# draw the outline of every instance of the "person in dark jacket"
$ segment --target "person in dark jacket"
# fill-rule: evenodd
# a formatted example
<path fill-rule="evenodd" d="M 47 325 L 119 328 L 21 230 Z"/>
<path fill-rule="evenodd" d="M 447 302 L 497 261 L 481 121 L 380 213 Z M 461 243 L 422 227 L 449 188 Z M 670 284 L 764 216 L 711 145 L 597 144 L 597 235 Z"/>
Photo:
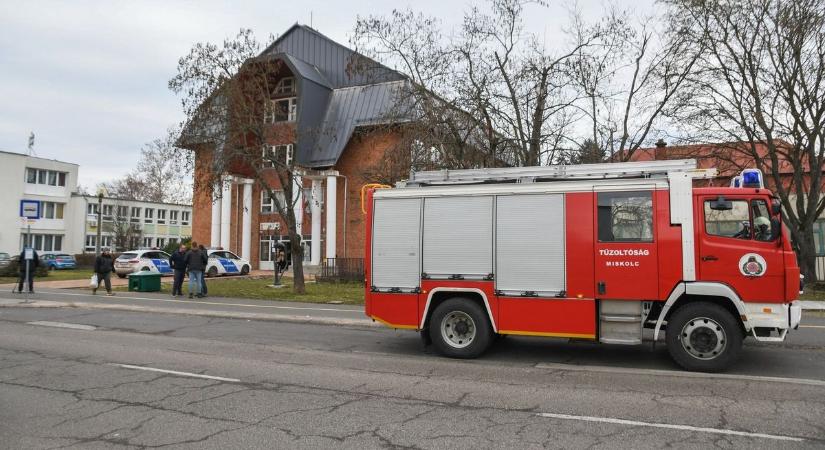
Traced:
<path fill-rule="evenodd" d="M 25 257 L 26 250 L 24 249 L 21 253 L 18 262 L 19 270 L 18 293 L 23 293 L 24 282 L 27 282 L 29 293 L 34 293 L 33 288 L 33 281 L 35 269 L 39 266 L 39 257 L 36 251 L 32 248 L 33 256 L 33 260 L 26 260 Z M 29 266 L 28 275 L 28 279 L 26 279 L 27 272 L 26 268 L 27 264 Z"/>
<path fill-rule="evenodd" d="M 102 281 L 103 282 L 107 292 L 107 296 L 111 296 L 114 295 L 111 289 L 111 281 L 110 277 L 113 270 L 113 259 L 108 249 L 104 248 L 99 256 L 96 257 L 94 265 L 94 271 L 97 276 L 97 286 L 92 289 L 94 295 L 99 288 Z"/>
<path fill-rule="evenodd" d="M 205 273 L 204 274 L 203 278 L 202 276 L 201 292 L 203 297 L 207 296 L 208 292 Z M 208 264 L 208 254 L 207 250 L 203 245 L 199 245 L 199 248 L 203 253 L 206 257 L 207 261 L 207 266 Z"/>
<path fill-rule="evenodd" d="M 189 299 L 193 298 L 193 294 L 196 293 L 198 298 L 202 298 L 201 287 L 203 283 L 203 275 L 207 262 L 207 257 L 205 252 L 201 251 L 196 241 L 192 241 L 190 250 L 186 253 L 185 258 L 186 266 L 189 272 Z"/>
<path fill-rule="evenodd" d="M 172 292 L 172 297 L 182 296 L 182 284 L 187 270 L 185 258 L 187 249 L 185 245 L 181 244 L 178 250 L 171 255 L 169 261 L 171 267 L 174 271 L 174 278 Z"/>

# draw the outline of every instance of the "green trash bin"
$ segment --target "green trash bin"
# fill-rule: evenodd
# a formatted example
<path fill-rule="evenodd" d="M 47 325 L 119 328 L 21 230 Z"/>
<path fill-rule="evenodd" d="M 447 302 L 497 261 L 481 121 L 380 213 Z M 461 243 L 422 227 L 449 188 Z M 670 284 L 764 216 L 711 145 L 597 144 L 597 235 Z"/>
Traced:
<path fill-rule="evenodd" d="M 147 271 L 143 271 L 131 274 L 129 276 L 128 291 L 147 292 L 156 292 L 161 290 L 161 275 L 158 273 L 154 273 Z"/>

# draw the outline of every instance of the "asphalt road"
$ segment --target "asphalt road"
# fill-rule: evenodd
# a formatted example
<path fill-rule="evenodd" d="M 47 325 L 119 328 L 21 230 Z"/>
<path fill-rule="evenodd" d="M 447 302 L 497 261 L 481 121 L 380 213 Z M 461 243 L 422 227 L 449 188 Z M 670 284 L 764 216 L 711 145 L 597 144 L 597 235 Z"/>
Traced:
<path fill-rule="evenodd" d="M 781 345 L 748 344 L 739 365 L 723 376 L 692 375 L 676 370 L 662 347 L 616 347 L 548 339 L 509 337 L 498 342 L 487 356 L 475 361 L 448 360 L 427 353 L 414 332 L 376 328 L 336 326 L 128 311 L 7 307 L 0 309 L 0 448 L 105 448 L 118 446 L 196 448 L 372 448 L 376 447 L 465 448 L 491 447 L 532 448 L 623 448 L 698 447 L 821 448 L 825 445 L 825 317 L 806 313 L 803 327 Z"/>

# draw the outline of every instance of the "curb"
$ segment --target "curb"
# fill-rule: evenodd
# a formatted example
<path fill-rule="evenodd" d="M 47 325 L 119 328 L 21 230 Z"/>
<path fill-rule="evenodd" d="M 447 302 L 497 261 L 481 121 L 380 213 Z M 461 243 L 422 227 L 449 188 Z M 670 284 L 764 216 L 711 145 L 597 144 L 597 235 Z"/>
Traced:
<path fill-rule="evenodd" d="M 72 308 L 140 312 L 172 314 L 254 320 L 259 320 L 321 325 L 358 327 L 367 328 L 383 328 L 383 325 L 368 319 L 353 319 L 289 315 L 281 314 L 210 310 L 195 310 L 180 308 L 160 308 L 131 305 L 90 303 L 86 302 L 65 302 L 41 300 L 35 300 L 28 303 L 15 300 L 0 300 L 0 308 L 16 307 L 29 308 Z"/>
<path fill-rule="evenodd" d="M 825 311 L 825 301 L 807 300 L 800 300 L 800 305 L 803 311 Z"/>

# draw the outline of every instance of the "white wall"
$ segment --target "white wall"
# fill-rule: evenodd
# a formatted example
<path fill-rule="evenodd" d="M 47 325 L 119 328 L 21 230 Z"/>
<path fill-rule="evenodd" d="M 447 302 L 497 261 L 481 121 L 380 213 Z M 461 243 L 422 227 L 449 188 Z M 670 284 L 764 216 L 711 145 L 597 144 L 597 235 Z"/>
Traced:
<path fill-rule="evenodd" d="M 0 152 L 0 211 L 4 220 L 0 221 L 0 251 L 15 253 L 20 252 L 21 236 L 26 230 L 26 226 L 19 217 L 19 204 L 22 199 L 64 203 L 64 219 L 41 219 L 31 224 L 32 234 L 44 234 L 63 235 L 63 244 L 62 251 L 71 251 L 67 231 L 67 225 L 72 214 L 70 202 L 71 194 L 77 188 L 78 166 L 74 164 L 8 152 Z M 26 183 L 26 168 L 50 170 L 67 173 L 65 186 L 55 186 Z"/>

